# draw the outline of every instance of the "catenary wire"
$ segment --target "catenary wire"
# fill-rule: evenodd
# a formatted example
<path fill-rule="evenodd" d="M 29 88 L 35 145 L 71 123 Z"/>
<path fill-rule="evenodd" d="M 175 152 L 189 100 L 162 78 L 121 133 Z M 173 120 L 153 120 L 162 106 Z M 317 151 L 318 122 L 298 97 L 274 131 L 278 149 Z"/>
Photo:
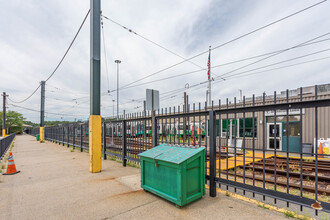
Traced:
<path fill-rule="evenodd" d="M 89 9 L 85 17 L 74 37 L 66 51 L 60 61 L 55 68 L 48 78 L 44 81 L 46 82 L 54 75 L 59 67 L 62 63 L 72 46 L 81 30 L 90 12 L 90 9 Z M 37 88 L 26 98 L 21 101 L 17 101 L 11 100 L 12 102 L 17 103 L 22 103 L 26 101 L 32 97 L 37 91 L 41 86 L 40 83 Z"/>
<path fill-rule="evenodd" d="M 224 46 L 240 39 L 259 31 L 277 23 L 278 23 L 291 17 L 301 13 L 323 3 L 327 1 L 328 0 L 323 0 L 300 10 L 281 18 L 275 21 L 263 26 L 253 30 L 245 34 L 239 36 L 233 39 L 219 45 L 212 48 L 210 49 L 213 50 L 214 50 Z M 165 71 L 181 64 L 188 61 L 200 56 L 209 52 L 209 50 L 207 50 L 205 51 L 200 53 L 189 58 L 185 60 L 172 65 L 143 77 L 125 85 L 120 88 L 122 88 L 126 87 L 138 82 L 155 75 Z"/>

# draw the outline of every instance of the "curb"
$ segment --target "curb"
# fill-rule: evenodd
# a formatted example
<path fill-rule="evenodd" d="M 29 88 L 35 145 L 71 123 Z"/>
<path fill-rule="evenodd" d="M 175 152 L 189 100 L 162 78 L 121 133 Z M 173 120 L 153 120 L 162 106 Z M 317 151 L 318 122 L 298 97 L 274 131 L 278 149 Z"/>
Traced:
<path fill-rule="evenodd" d="M 233 193 L 217 188 L 216 190 L 222 194 L 226 195 L 226 196 L 230 195 L 229 196 L 239 200 L 247 202 L 253 204 L 257 205 L 258 207 L 260 206 L 266 208 L 266 209 L 278 212 L 284 214 L 288 213 L 292 215 L 292 219 L 293 218 L 304 220 L 316 220 L 315 218 L 309 217 L 302 215 L 297 214 L 294 212 L 283 208 L 279 208 L 262 202 L 249 198 Z M 207 190 L 209 187 L 207 184 L 206 186 Z"/>

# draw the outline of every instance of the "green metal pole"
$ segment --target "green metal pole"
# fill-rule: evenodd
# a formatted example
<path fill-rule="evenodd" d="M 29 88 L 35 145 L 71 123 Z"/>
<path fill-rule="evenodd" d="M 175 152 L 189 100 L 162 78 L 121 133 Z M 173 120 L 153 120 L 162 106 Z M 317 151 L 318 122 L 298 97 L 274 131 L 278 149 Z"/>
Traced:
<path fill-rule="evenodd" d="M 90 31 L 90 57 L 91 55 L 90 62 L 90 115 L 100 115 L 100 39 L 100 15 L 101 11 L 100 6 L 100 0 L 91 0 L 90 3 L 91 10 Z"/>
<path fill-rule="evenodd" d="M 89 172 L 94 173 L 101 172 L 102 143 L 101 129 L 100 100 L 100 46 L 101 36 L 100 32 L 101 28 L 101 5 L 100 0 L 90 0 L 90 65 L 90 106 L 89 129 L 89 153 L 90 157 L 89 164 Z"/>
<path fill-rule="evenodd" d="M 40 108 L 41 106 L 40 113 L 40 127 L 44 127 L 44 113 L 45 97 L 45 81 L 41 81 L 41 104 Z"/>
<path fill-rule="evenodd" d="M 45 97 L 45 81 L 41 81 L 41 101 L 40 118 L 40 131 L 39 136 L 40 134 L 40 143 L 44 143 L 45 139 L 44 121 L 44 113 Z"/>
<path fill-rule="evenodd" d="M 6 135 L 6 122 L 5 124 L 6 120 L 6 92 L 3 92 L 3 113 L 2 128 L 2 136 L 5 137 Z"/>

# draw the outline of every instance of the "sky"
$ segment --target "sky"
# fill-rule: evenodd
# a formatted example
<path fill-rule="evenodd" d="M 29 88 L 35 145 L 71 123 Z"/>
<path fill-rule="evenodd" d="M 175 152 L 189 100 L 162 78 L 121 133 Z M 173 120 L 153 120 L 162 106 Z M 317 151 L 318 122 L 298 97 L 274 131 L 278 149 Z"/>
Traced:
<path fill-rule="evenodd" d="M 214 79 L 212 83 L 212 100 L 232 100 L 240 95 L 239 90 L 247 97 L 288 89 L 330 83 L 330 2 L 326 1 L 316 6 L 254 33 L 222 46 L 223 44 L 252 31 L 321 1 L 301 0 L 290 1 L 284 0 L 234 0 L 230 1 L 220 0 L 183 0 L 179 1 L 167 0 L 133 0 L 111 1 L 101 1 L 102 14 L 118 24 L 103 18 L 103 36 L 101 42 L 101 115 L 106 118 L 118 114 L 113 106 L 116 102 L 117 68 L 114 60 L 119 59 L 119 114 L 141 112 L 147 89 L 159 90 L 161 108 L 183 105 L 183 91 L 189 95 L 189 104 L 205 103 L 207 86 L 207 72 L 208 50 L 211 45 L 211 74 Z M 22 103 L 15 103 L 28 97 L 38 86 L 41 81 L 47 79 L 59 62 L 68 47 L 89 9 L 90 2 L 86 0 L 49 0 L 45 1 L 29 0 L 0 1 L 0 90 L 8 94 L 7 109 L 21 112 L 26 119 L 38 123 L 40 119 L 40 89 L 29 99 Z M 45 120 L 87 120 L 89 113 L 90 48 L 90 18 L 88 18 L 67 56 L 54 75 L 46 84 Z M 271 55 L 258 56 L 293 47 L 295 48 Z M 137 35 L 118 25 L 119 24 L 135 31 Z M 305 41 L 311 44 L 301 46 Z M 165 80 L 160 80 L 168 77 L 175 77 Z M 161 48 L 149 41 L 159 44 Z M 159 71 L 175 65 L 164 71 Z"/>

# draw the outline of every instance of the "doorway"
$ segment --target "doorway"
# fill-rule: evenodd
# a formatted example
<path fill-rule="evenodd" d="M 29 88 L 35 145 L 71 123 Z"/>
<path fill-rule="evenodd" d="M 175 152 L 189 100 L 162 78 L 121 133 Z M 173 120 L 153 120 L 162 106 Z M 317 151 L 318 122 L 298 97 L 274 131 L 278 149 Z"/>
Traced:
<path fill-rule="evenodd" d="M 282 150 L 282 123 L 275 123 L 277 124 L 271 123 L 267 123 L 267 149 L 270 150 L 274 150 L 275 148 L 275 143 L 276 145 L 276 150 Z"/>

